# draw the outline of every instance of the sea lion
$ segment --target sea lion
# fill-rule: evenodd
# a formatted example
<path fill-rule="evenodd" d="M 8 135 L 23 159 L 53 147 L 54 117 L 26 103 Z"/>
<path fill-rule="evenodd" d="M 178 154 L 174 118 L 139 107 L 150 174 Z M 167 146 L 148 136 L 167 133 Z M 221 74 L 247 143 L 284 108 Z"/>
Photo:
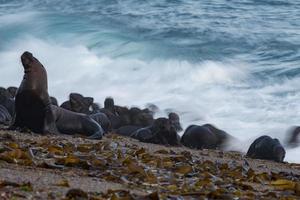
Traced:
<path fill-rule="evenodd" d="M 96 121 L 104 130 L 105 133 L 107 133 L 111 131 L 112 129 L 111 123 L 107 116 L 103 113 L 99 112 L 97 113 L 96 113 L 89 115 L 92 119 Z"/>
<path fill-rule="evenodd" d="M 229 139 L 234 138 L 225 132 L 217 128 L 210 124 L 206 124 L 201 126 L 195 125 L 190 125 L 185 131 L 181 139 L 181 143 L 185 146 L 196 149 L 216 149 L 220 148 L 223 149 Z"/>
<path fill-rule="evenodd" d="M 279 162 L 283 162 L 284 158 L 286 153 L 284 148 L 283 147 L 280 143 L 278 139 L 274 139 L 268 136 L 264 135 L 256 139 L 250 146 L 247 152 L 246 156 L 250 158 L 257 159 L 271 160 L 274 161 Z"/>
<path fill-rule="evenodd" d="M 7 107 L 5 107 L 1 105 L 0 106 L 0 124 L 7 125 L 7 126 L 10 125 L 10 124 L 12 120 L 12 118 L 10 114 L 6 108 Z"/>
<path fill-rule="evenodd" d="M 195 125 L 190 125 L 185 131 L 183 135 L 182 134 L 181 143 L 185 146 L 195 149 L 215 149 L 217 148 L 218 140 L 217 136 L 213 133 L 211 131 L 208 127 L 201 126 Z"/>
<path fill-rule="evenodd" d="M 100 125 L 88 115 L 82 113 L 78 113 L 71 111 L 65 109 L 54 105 L 51 105 L 55 118 L 55 122 L 58 130 L 60 133 L 67 134 L 82 134 L 86 135 L 90 139 L 101 139 L 104 133 L 104 131 Z"/>
<path fill-rule="evenodd" d="M 87 114 L 91 114 L 93 110 L 92 111 L 92 107 L 94 99 L 91 97 L 85 97 L 82 95 L 78 93 L 71 93 L 69 96 L 69 101 L 64 102 L 61 106 L 61 107 L 74 112 L 82 113 Z"/>
<path fill-rule="evenodd" d="M 168 117 L 172 125 L 175 129 L 178 133 L 179 132 L 183 130 L 181 125 L 180 123 L 180 119 L 178 114 L 173 112 L 172 112 L 168 114 Z"/>
<path fill-rule="evenodd" d="M 114 100 L 112 97 L 106 97 L 104 103 L 104 108 L 100 109 L 105 112 L 106 112 L 110 115 L 112 114 L 116 116 L 123 116 L 123 117 L 125 116 L 129 118 L 130 113 L 129 114 L 130 110 L 127 107 L 123 106 L 115 105 Z M 127 119 L 129 120 L 131 119 Z"/>
<path fill-rule="evenodd" d="M 37 133 L 58 133 L 54 121 L 54 117 L 51 108 L 51 104 L 48 92 L 47 73 L 45 69 L 41 63 L 29 52 L 24 52 L 21 57 L 21 61 L 24 68 L 24 76 L 20 86 L 17 91 L 15 99 L 15 112 L 14 123 L 12 127 L 17 128 L 24 128 L 26 127 Z"/>
<path fill-rule="evenodd" d="M 154 121 L 153 125 L 152 125 L 148 127 L 139 129 L 131 134 L 130 137 L 132 137 L 142 142 L 148 143 L 161 144 L 167 145 L 176 146 L 180 144 L 180 138 L 176 131 L 175 130 L 171 125 L 169 119 L 165 118 L 159 118 L 155 120 Z"/>
<path fill-rule="evenodd" d="M 71 107 L 74 112 L 84 113 L 86 114 L 90 114 L 91 112 L 91 110 L 90 110 L 94 100 L 92 97 L 84 97 L 83 95 L 76 93 L 71 93 L 70 96 L 70 101 Z"/>
<path fill-rule="evenodd" d="M 120 106 L 116 106 L 114 103 L 114 99 L 111 97 L 107 97 L 104 102 L 104 108 L 101 108 L 100 111 L 102 113 L 106 114 L 106 115 L 109 119 L 111 121 L 111 125 L 113 129 L 117 129 L 123 126 L 128 125 L 130 124 L 130 120 L 129 109 L 125 107 Z"/>
<path fill-rule="evenodd" d="M 101 107 L 100 112 L 105 114 L 108 118 L 110 120 L 112 129 L 116 129 L 122 126 L 123 123 L 121 117 L 111 112 L 111 111 L 104 108 L 102 108 Z"/>

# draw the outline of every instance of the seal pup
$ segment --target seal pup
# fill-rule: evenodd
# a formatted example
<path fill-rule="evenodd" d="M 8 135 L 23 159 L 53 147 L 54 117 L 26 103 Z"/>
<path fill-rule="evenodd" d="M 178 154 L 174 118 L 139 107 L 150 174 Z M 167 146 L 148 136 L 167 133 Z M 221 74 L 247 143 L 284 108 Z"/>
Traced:
<path fill-rule="evenodd" d="M 61 107 L 68 110 L 75 112 L 87 114 L 92 114 L 93 112 L 93 103 L 94 99 L 91 97 L 85 97 L 82 95 L 78 93 L 71 93 L 69 96 L 69 100 L 62 103 Z"/>

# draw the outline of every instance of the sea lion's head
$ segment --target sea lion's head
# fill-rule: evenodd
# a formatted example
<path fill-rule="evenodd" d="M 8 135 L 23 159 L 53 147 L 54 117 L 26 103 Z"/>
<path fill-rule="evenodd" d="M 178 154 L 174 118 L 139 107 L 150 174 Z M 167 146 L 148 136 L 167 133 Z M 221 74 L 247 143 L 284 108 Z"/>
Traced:
<path fill-rule="evenodd" d="M 26 51 L 22 54 L 21 59 L 22 65 L 23 65 L 25 69 L 27 69 L 31 66 L 32 62 L 36 61 L 35 60 L 35 59 L 32 54 L 33 53 L 31 53 L 27 51 Z"/>
<path fill-rule="evenodd" d="M 180 123 L 180 119 L 178 114 L 173 112 L 169 113 L 168 117 L 172 125 L 175 129 L 177 131 L 181 131 L 183 130 Z"/>
<path fill-rule="evenodd" d="M 69 96 L 71 106 L 73 111 L 81 113 L 89 114 L 90 112 L 90 110 L 89 110 L 93 103 L 94 99 L 91 97 L 85 97 L 80 94 L 76 93 L 71 93 Z"/>

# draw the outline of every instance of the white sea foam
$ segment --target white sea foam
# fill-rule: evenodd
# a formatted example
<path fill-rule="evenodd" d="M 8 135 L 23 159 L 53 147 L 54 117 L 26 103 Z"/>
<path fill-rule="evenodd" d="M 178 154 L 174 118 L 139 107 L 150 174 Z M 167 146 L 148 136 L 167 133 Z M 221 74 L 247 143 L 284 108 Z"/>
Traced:
<path fill-rule="evenodd" d="M 14 24 L 13 25 L 21 24 L 25 22 L 30 22 L 35 16 L 36 18 L 38 14 L 37 12 L 27 11 L 28 12 L 24 12 L 11 14 L 0 15 L 0 25 L 2 26 Z"/>
<path fill-rule="evenodd" d="M 300 89 L 297 85 L 298 79 L 288 79 L 279 85 L 275 83 L 259 87 L 252 84 L 256 82 L 251 73 L 251 66 L 238 61 L 232 61 L 225 63 L 210 61 L 195 63 L 179 60 L 160 60 L 154 59 L 150 61 L 126 58 L 111 58 L 107 56 L 98 56 L 83 45 L 69 46 L 60 44 L 31 37 L 27 37 L 14 41 L 0 53 L 1 86 L 19 85 L 23 75 L 23 70 L 19 58 L 23 51 L 27 50 L 32 52 L 44 65 L 48 71 L 49 93 L 58 98 L 61 104 L 67 97 L 70 92 L 79 92 L 86 96 L 93 96 L 95 100 L 101 103 L 107 95 L 114 97 L 117 104 L 143 106 L 148 103 L 153 103 L 159 106 L 162 111 L 158 116 L 165 115 L 164 110 L 175 110 L 180 114 L 185 128 L 191 124 L 201 124 L 209 122 L 226 131 L 242 141 L 238 145 L 231 148 L 246 152 L 251 142 L 259 135 L 266 134 L 284 139 L 285 130 L 290 126 L 297 124 L 297 115 L 300 110 L 300 105 L 296 103 L 300 95 L 294 91 Z M 300 162 L 297 149 L 287 151 L 287 161 Z"/>

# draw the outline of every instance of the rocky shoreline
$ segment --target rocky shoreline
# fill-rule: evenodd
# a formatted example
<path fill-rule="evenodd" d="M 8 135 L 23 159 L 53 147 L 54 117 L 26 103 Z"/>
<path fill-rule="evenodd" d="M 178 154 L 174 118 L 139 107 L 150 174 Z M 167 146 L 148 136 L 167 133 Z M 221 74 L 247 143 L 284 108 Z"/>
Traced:
<path fill-rule="evenodd" d="M 29 52 L 24 52 L 21 57 L 22 64 L 24 68 L 24 77 L 19 88 L 0 88 L 0 124 L 4 125 L 0 134 L 0 157 L 2 168 L 1 182 L 2 196 L 8 199 L 21 197 L 27 199 L 32 197 L 36 198 L 97 199 L 101 198 L 118 199 L 197 199 L 201 197 L 211 199 L 239 199 L 276 198 L 280 197 L 295 198 L 300 194 L 300 178 L 299 165 L 284 163 L 285 150 L 278 139 L 267 136 L 262 136 L 256 139 L 250 146 L 246 156 L 239 152 L 224 151 L 230 142 L 236 139 L 229 134 L 211 124 L 197 125 L 191 125 L 184 130 L 183 137 L 179 137 L 178 132 L 182 131 L 179 114 L 173 112 L 167 113 L 168 117 L 153 118 L 157 108 L 154 104 L 144 108 L 121 106 L 115 104 L 113 97 L 106 97 L 103 108 L 96 104 L 92 97 L 86 97 L 77 93 L 71 93 L 68 100 L 59 106 L 57 100 L 48 94 L 47 72 L 43 65 Z M 293 133 L 291 142 L 297 143 L 298 131 L 297 127 Z M 275 161 L 278 163 L 258 160 L 252 160 L 249 158 Z M 16 171 L 15 176 L 11 171 Z M 72 174 L 78 178 L 72 178 Z M 36 169 L 39 175 L 35 174 Z M 54 189 L 59 186 L 59 190 Z"/>
<path fill-rule="evenodd" d="M 108 135 L 99 141 L 64 135 L 42 135 L 2 130 L 0 134 L 0 175 L 1 179 L 0 196 L 4 199 L 300 199 L 300 164 L 278 163 L 270 161 L 249 159 L 239 152 L 225 152 L 217 150 L 194 150 L 184 147 L 168 147 L 154 144 L 142 143 L 134 139 L 113 134 Z"/>
<path fill-rule="evenodd" d="M 101 140 L 104 135 L 111 132 L 130 137 L 146 143 L 160 144 L 164 145 L 177 146 L 183 145 L 193 149 L 225 149 L 231 141 L 239 142 L 234 137 L 222 130 L 211 124 L 198 125 L 190 124 L 184 131 L 182 138 L 177 133 L 183 130 L 180 123 L 180 117 L 177 113 L 171 112 L 167 113 L 168 117 L 153 118 L 158 107 L 152 104 L 146 108 L 130 107 L 116 105 L 112 97 L 107 97 L 104 101 L 103 109 L 99 104 L 94 103 L 94 97 L 85 97 L 78 93 L 71 93 L 68 100 L 64 102 L 59 106 L 56 98 L 49 95 L 48 90 L 48 85 L 47 70 L 32 53 L 25 51 L 21 56 L 21 60 L 24 70 L 24 74 L 23 79 L 19 87 L 0 88 L 0 124 L 9 125 L 9 130 L 29 130 L 37 133 L 66 134 L 71 135 L 80 134 L 90 139 L 96 139 Z M 247 154 L 249 158 L 270 160 L 283 163 L 286 152 L 284 147 L 277 138 L 272 138 L 269 136 L 265 135 L 256 139 L 249 147 Z M 296 127 L 292 132 L 288 134 L 287 143 L 288 147 L 294 147 L 298 145 L 298 137 L 300 129 Z"/>

